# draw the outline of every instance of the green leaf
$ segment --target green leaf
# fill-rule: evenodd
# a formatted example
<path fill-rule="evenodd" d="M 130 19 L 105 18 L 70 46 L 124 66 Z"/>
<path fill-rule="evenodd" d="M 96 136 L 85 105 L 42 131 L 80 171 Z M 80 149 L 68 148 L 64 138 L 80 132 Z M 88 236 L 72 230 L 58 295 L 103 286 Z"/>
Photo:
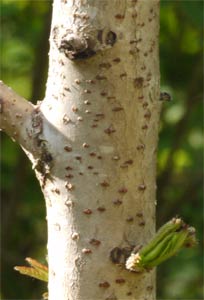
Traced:
<path fill-rule="evenodd" d="M 147 271 L 157 266 L 166 260 L 170 258 L 179 252 L 182 248 L 187 247 L 191 247 L 197 244 L 195 233 L 195 229 L 192 227 L 190 227 L 186 224 L 179 218 L 174 218 L 162 226 L 156 234 L 154 238 L 150 241 L 148 245 L 144 246 L 140 251 L 136 253 L 132 253 L 130 257 L 126 260 L 126 268 L 131 271 L 140 272 Z"/>
<path fill-rule="evenodd" d="M 31 266 L 32 267 L 20 266 L 15 266 L 14 269 L 24 275 L 25 275 L 38 279 L 42 281 L 48 282 L 48 267 L 42 264 L 35 260 L 30 258 L 26 258 L 26 260 Z"/>

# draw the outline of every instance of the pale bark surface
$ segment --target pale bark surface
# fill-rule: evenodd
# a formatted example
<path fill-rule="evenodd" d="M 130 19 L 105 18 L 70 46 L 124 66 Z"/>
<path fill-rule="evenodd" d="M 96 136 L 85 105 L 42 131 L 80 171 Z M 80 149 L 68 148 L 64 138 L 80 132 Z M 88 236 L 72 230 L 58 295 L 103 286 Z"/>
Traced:
<path fill-rule="evenodd" d="M 160 92 L 159 77 L 158 43 L 159 25 L 159 2 L 155 1 L 66 0 L 62 1 L 56 0 L 53 7 L 53 15 L 50 39 L 50 53 L 49 72 L 45 99 L 35 107 L 28 105 L 31 110 L 29 125 L 25 120 L 22 138 L 16 138 L 26 151 L 32 161 L 46 200 L 48 229 L 49 287 L 49 300 L 92 300 L 97 299 L 116 300 L 129 299 L 150 300 L 155 298 L 155 271 L 145 274 L 135 274 L 110 261 L 110 251 L 116 247 L 122 248 L 145 243 L 153 236 L 155 228 L 156 179 L 156 155 L 160 109 L 159 96 Z M 6 97 L 1 92 L 2 114 L 5 131 L 12 136 L 5 108 L 12 97 Z M 21 100 L 10 108 L 21 106 Z M 75 48 L 70 55 L 70 44 Z"/>

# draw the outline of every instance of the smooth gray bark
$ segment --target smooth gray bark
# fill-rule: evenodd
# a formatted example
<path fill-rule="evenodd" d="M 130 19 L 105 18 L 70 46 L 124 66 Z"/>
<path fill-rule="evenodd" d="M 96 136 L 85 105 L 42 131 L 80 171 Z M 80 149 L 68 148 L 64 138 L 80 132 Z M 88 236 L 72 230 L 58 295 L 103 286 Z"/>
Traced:
<path fill-rule="evenodd" d="M 155 229 L 156 178 L 156 158 L 160 109 L 159 94 L 160 94 L 158 45 L 159 25 L 159 1 L 79 0 L 55 0 L 53 6 L 53 17 L 50 37 L 49 70 L 45 99 L 31 110 L 29 122 L 34 131 L 22 130 L 24 145 L 21 138 L 17 139 L 31 159 L 45 197 L 47 212 L 48 230 L 49 300 L 70 300 L 115 299 L 120 300 L 129 299 L 150 300 L 155 298 L 155 271 L 144 274 L 137 274 L 127 271 L 123 264 L 114 264 L 113 260 L 119 262 L 119 257 L 110 258 L 114 248 L 128 248 L 145 243 L 153 236 Z M 1 95 L 3 107 L 12 100 Z M 4 130 L 11 135 L 9 122 L 4 123 Z M 3 108 L 1 118 L 8 118 Z"/>

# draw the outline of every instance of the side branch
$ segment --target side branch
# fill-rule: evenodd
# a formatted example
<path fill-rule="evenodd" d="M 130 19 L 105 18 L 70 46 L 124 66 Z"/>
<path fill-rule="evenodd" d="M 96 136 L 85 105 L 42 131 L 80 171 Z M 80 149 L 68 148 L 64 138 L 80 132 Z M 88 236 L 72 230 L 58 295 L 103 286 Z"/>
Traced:
<path fill-rule="evenodd" d="M 0 80 L 0 129 L 7 133 L 12 139 L 16 141 L 27 151 L 32 153 L 36 151 L 35 143 L 34 138 L 32 132 L 32 117 L 36 109 L 34 105 L 16 93 L 9 87 Z"/>

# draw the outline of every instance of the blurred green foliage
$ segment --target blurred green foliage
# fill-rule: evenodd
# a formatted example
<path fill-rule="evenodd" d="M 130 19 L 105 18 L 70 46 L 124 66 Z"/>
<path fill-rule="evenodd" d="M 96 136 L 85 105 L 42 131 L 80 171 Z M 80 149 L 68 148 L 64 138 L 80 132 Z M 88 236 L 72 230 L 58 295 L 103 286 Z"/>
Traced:
<path fill-rule="evenodd" d="M 202 157 L 203 135 L 202 129 L 203 111 L 202 101 L 203 59 L 202 55 L 203 49 L 203 1 L 162 1 L 161 7 L 160 50 L 161 78 L 162 89 L 169 90 L 173 98 L 173 102 L 165 106 L 162 113 L 158 158 L 158 194 L 157 223 L 159 227 L 168 219 L 176 215 L 181 215 L 186 222 L 196 227 L 199 241 L 198 247 L 192 250 L 182 252 L 176 257 L 166 262 L 159 267 L 157 279 L 158 283 L 158 299 L 203 299 L 203 243 L 202 198 L 203 194 L 202 183 L 203 174 L 202 165 Z"/>
<path fill-rule="evenodd" d="M 161 128 L 158 155 L 158 190 L 157 223 L 158 227 L 175 215 L 181 215 L 185 221 L 196 228 L 199 241 L 198 247 L 188 251 L 183 251 L 176 257 L 162 264 L 158 269 L 158 299 L 203 299 L 202 290 L 203 272 L 202 237 L 202 147 L 203 143 L 202 122 L 203 113 L 202 100 L 202 74 L 203 64 L 202 55 L 203 1 L 168 1 L 162 0 L 161 5 L 160 55 L 162 91 L 170 91 L 173 98 L 171 103 L 164 104 L 161 119 Z M 24 264 L 24 257 L 31 256 L 44 263 L 46 255 L 46 232 L 45 209 L 44 201 L 38 184 L 27 158 L 19 146 L 11 141 L 6 135 L 2 134 L 1 157 L 1 248 L 1 271 L 3 275 L 1 279 L 1 299 L 37 299 L 47 288 L 39 282 L 19 275 L 12 269 L 16 265 Z M 43 98 L 47 73 L 48 45 L 48 39 L 50 27 L 51 1 L 2 0 L 0 5 L 1 11 L 1 35 L 0 39 L 1 49 L 1 78 L 9 85 L 19 93 L 32 101 Z"/>

